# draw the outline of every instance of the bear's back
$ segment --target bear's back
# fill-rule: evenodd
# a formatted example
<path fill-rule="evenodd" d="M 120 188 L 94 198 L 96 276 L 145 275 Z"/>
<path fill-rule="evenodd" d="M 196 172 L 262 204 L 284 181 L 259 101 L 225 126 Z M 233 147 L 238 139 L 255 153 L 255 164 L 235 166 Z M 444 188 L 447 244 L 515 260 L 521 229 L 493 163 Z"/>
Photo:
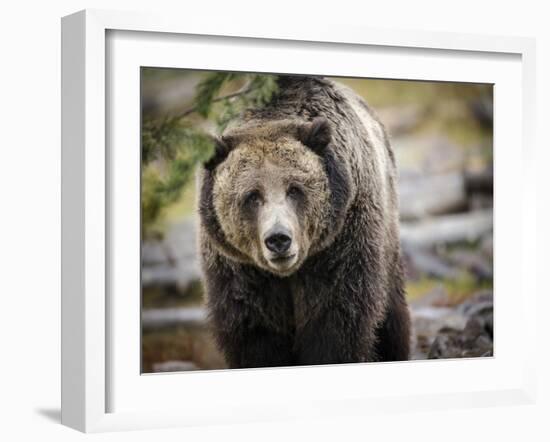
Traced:
<path fill-rule="evenodd" d="M 247 111 L 236 124 L 254 124 L 262 121 L 293 120 L 310 121 L 314 118 L 320 116 L 326 117 L 332 123 L 334 138 L 338 149 L 351 150 L 346 157 L 362 162 L 376 157 L 377 169 L 383 175 L 393 175 L 395 171 L 395 164 L 394 157 L 385 128 L 375 113 L 368 105 L 364 99 L 348 87 L 327 78 L 307 76 L 280 76 L 278 80 L 279 92 L 275 98 L 266 107 Z"/>

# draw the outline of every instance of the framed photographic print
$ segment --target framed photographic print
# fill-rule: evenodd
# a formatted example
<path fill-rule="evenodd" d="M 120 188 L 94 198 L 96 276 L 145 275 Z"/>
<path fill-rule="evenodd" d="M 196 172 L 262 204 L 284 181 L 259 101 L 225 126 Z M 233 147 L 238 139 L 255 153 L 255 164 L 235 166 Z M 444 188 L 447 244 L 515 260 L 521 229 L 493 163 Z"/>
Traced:
<path fill-rule="evenodd" d="M 63 18 L 62 303 L 62 423 L 85 432 L 236 422 L 404 410 L 526 403 L 533 399 L 533 312 L 536 307 L 533 271 L 525 262 L 534 245 L 533 183 L 529 174 L 534 87 L 534 44 L 530 39 L 343 28 L 275 27 L 197 21 L 185 27 L 169 17 L 86 10 Z"/>

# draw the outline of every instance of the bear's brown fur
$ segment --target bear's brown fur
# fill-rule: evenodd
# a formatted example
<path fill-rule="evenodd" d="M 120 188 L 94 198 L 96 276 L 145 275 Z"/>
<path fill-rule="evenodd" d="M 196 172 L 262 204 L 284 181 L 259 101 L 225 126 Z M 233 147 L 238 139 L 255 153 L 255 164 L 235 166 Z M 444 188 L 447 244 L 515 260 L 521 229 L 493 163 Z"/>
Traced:
<path fill-rule="evenodd" d="M 404 284 L 400 255 L 395 163 L 392 150 L 383 127 L 363 100 L 350 90 L 326 78 L 279 76 L 279 93 L 266 108 L 248 111 L 229 126 L 219 141 L 214 156 L 200 173 L 200 244 L 209 310 L 216 339 L 230 367 L 249 367 L 402 360 L 409 357 L 410 318 L 404 295 Z"/>

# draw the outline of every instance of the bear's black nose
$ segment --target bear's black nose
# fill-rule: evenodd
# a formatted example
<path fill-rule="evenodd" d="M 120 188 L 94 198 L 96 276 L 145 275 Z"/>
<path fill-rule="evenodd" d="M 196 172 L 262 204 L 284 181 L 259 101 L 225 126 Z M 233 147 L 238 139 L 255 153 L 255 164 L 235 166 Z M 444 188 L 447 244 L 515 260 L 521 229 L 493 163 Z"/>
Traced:
<path fill-rule="evenodd" d="M 269 235 L 265 240 L 265 245 L 270 251 L 278 254 L 282 254 L 288 251 L 292 241 L 291 237 L 285 233 L 281 232 L 276 232 Z"/>

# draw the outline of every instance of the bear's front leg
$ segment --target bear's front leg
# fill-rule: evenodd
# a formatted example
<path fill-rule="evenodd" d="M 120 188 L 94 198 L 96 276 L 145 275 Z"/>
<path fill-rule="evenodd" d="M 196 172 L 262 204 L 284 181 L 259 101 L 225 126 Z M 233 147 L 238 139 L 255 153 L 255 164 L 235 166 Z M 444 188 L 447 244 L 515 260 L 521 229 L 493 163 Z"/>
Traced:
<path fill-rule="evenodd" d="M 354 251 L 352 247 L 346 247 L 345 252 L 334 248 L 320 255 L 299 273 L 294 286 L 294 301 L 296 321 L 295 346 L 295 353 L 298 365 L 332 364 L 369 362 L 379 360 L 376 350 L 377 338 L 376 331 L 384 317 L 385 307 L 385 290 L 380 278 L 373 278 L 368 275 L 380 275 L 382 270 L 378 256 L 374 253 L 365 254 L 362 249 Z M 332 256 L 341 256 L 345 259 L 331 261 Z"/>
<path fill-rule="evenodd" d="M 229 368 L 277 367 L 294 365 L 293 356 L 291 351 L 292 343 L 289 337 L 261 326 L 252 327 L 248 327 L 245 322 L 231 329 L 218 330 L 217 335 L 217 340 L 223 352 Z"/>
<path fill-rule="evenodd" d="M 218 346 L 223 353 L 229 368 L 245 368 L 286 366 L 293 365 L 292 340 L 288 334 L 271 326 L 262 313 L 242 300 L 233 300 L 229 297 L 220 302 L 210 302 L 211 318 L 213 329 Z"/>
<path fill-rule="evenodd" d="M 222 352 L 229 367 L 234 368 L 273 367 L 295 365 L 292 351 L 293 337 L 292 300 L 282 281 L 253 273 L 244 279 L 246 269 L 242 269 L 238 275 L 228 269 L 210 267 L 207 271 L 217 272 L 209 278 L 208 291 L 208 304 L 212 329 L 219 348 Z"/>
<path fill-rule="evenodd" d="M 307 365 L 330 364 L 365 362 L 375 360 L 374 348 L 375 340 L 374 325 L 369 323 L 368 317 L 354 306 L 343 303 L 334 302 L 323 305 L 296 333 L 295 352 L 298 365 Z"/>

